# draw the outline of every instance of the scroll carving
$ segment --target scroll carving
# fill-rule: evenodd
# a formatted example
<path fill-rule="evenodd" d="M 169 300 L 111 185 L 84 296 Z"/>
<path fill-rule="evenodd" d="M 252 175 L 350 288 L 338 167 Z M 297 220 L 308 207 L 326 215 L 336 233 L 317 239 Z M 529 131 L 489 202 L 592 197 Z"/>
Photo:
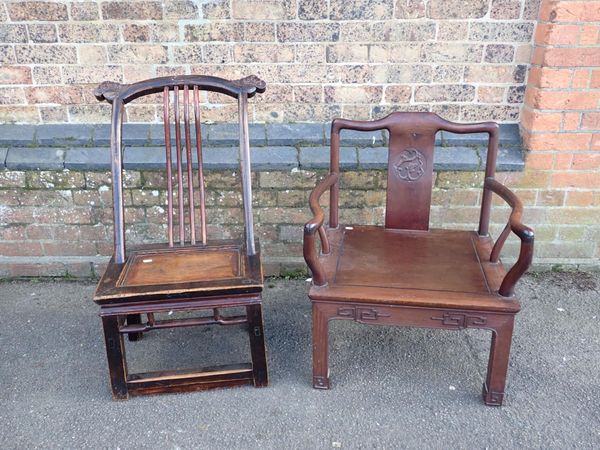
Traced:
<path fill-rule="evenodd" d="M 402 180 L 411 182 L 419 179 L 425 172 L 426 157 L 418 150 L 413 148 L 408 148 L 400 153 L 398 160 L 394 165 L 397 176 Z"/>
<path fill-rule="evenodd" d="M 105 100 L 111 103 L 119 94 L 122 85 L 116 82 L 106 81 L 100 84 L 94 91 L 95 97 L 99 100 Z"/>
<path fill-rule="evenodd" d="M 487 318 L 482 316 L 462 314 L 448 313 L 444 313 L 442 317 L 431 317 L 431 320 L 440 321 L 444 326 L 460 328 L 466 328 L 473 327 L 475 328 L 483 326 L 487 323 Z"/>
<path fill-rule="evenodd" d="M 255 75 L 251 75 L 240 79 L 232 81 L 231 83 L 243 89 L 255 89 L 260 92 L 264 91 L 266 87 L 266 82 Z"/>
<path fill-rule="evenodd" d="M 339 307 L 337 311 L 337 317 L 341 318 L 345 318 L 354 320 L 358 322 L 374 322 L 378 321 L 382 317 L 390 317 L 390 315 L 382 313 L 376 309 L 372 308 L 360 307 Z"/>

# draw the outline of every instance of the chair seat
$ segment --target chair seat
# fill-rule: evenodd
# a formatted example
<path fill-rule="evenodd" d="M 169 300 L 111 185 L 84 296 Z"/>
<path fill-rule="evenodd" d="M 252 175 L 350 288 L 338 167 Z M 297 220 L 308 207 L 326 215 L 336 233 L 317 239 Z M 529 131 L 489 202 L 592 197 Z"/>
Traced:
<path fill-rule="evenodd" d="M 245 294 L 262 291 L 263 277 L 259 252 L 251 257 L 247 256 L 243 241 L 228 240 L 210 242 L 205 245 L 191 245 L 170 247 L 166 244 L 156 244 L 140 246 L 128 250 L 127 258 L 124 264 L 116 264 L 113 257 L 109 262 L 106 270 L 99 283 L 93 300 L 98 304 L 111 303 L 118 301 L 134 301 L 142 297 L 155 296 L 180 296 L 184 294 L 188 296 Z"/>
<path fill-rule="evenodd" d="M 501 312 L 517 312 L 521 307 L 516 300 L 502 298 L 496 293 L 506 272 L 501 263 L 489 263 L 489 257 L 493 243 L 489 237 L 482 237 L 473 231 L 432 229 L 428 231 L 411 231 L 388 229 L 372 226 L 361 226 L 345 227 L 341 226 L 327 231 L 331 246 L 331 253 L 319 257 L 327 275 L 327 284 L 323 286 L 312 286 L 308 295 L 312 300 L 393 304 L 409 306 L 485 310 Z"/>

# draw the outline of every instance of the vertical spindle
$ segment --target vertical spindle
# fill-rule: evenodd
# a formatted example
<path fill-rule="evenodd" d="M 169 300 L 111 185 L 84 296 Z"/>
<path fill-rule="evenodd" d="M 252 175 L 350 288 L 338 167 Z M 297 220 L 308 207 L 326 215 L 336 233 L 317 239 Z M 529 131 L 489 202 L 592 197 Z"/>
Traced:
<path fill-rule="evenodd" d="M 167 207 L 168 211 L 168 238 L 169 246 L 173 247 L 173 200 L 172 177 L 172 163 L 171 152 L 170 129 L 169 92 L 169 88 L 165 87 L 163 91 L 163 115 L 164 129 L 166 153 L 166 159 L 167 187 L 168 203 Z"/>
<path fill-rule="evenodd" d="M 199 90 L 197 86 L 194 86 L 193 92 L 194 100 L 194 117 L 195 121 L 196 143 L 198 163 L 199 195 L 200 193 L 200 211 L 201 231 L 202 243 L 206 245 L 206 222 L 205 199 L 205 187 L 203 171 L 203 160 L 201 138 L 201 129 L 199 105 Z"/>
<path fill-rule="evenodd" d="M 183 187 L 182 158 L 181 135 L 180 121 L 179 104 L 179 87 L 175 85 L 174 92 L 175 125 L 176 139 L 177 174 L 178 192 L 178 201 L 179 223 L 179 231 L 180 245 L 184 245 L 185 241 L 185 225 L 184 210 Z"/>
<path fill-rule="evenodd" d="M 184 85 L 184 115 L 185 137 L 187 172 L 188 198 L 188 205 L 190 228 L 190 241 L 193 246 L 196 242 L 195 235 L 194 199 L 193 188 L 192 160 L 191 143 L 190 121 L 189 112 L 189 89 L 188 85 Z"/>

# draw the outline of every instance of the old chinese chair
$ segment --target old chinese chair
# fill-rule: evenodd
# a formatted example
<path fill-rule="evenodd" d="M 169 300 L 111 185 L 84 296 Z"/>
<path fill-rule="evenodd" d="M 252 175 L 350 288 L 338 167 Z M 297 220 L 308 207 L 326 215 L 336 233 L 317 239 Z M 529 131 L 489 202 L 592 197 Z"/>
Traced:
<path fill-rule="evenodd" d="M 313 338 L 313 387 L 327 390 L 330 385 L 328 369 L 328 323 L 332 320 L 350 320 L 365 324 L 378 324 L 450 329 L 477 328 L 492 330 L 491 348 L 486 379 L 483 388 L 483 398 L 487 405 L 501 405 L 503 401 L 514 321 L 520 306 L 514 294 L 515 285 L 532 261 L 534 232 L 521 223 L 522 205 L 516 195 L 494 178 L 499 138 L 499 127 L 494 123 L 459 124 L 447 121 L 432 113 L 403 113 L 398 112 L 376 121 L 333 120 L 331 131 L 331 151 L 330 174 L 317 185 L 310 197 L 310 207 L 315 217 L 304 226 L 304 256 L 314 278 L 308 294 L 312 302 Z M 489 141 L 478 232 L 429 228 L 429 219 L 431 201 L 435 134 L 441 130 L 456 133 L 488 133 Z M 340 130 L 368 131 L 387 129 L 389 133 L 385 226 L 341 226 L 338 220 L 338 202 L 340 175 Z M 502 198 L 512 209 L 507 225 L 494 243 L 488 233 L 493 193 Z M 521 248 L 517 263 L 506 273 L 499 258 L 504 243 L 511 231 L 521 239 Z M 327 189 L 330 194 L 329 225 L 324 225 L 324 213 L 318 201 Z"/>
<path fill-rule="evenodd" d="M 112 392 L 115 399 L 126 399 L 131 395 L 189 391 L 220 387 L 250 384 L 258 387 L 268 385 L 263 330 L 261 298 L 263 282 L 259 245 L 254 239 L 247 106 L 248 98 L 265 89 L 265 82 L 253 76 L 233 81 L 214 77 L 193 75 L 151 79 L 128 85 L 104 82 L 94 91 L 97 97 L 112 104 L 111 144 L 114 215 L 114 254 L 97 287 L 94 300 L 99 305 L 104 332 Z M 126 247 L 123 185 L 122 119 L 126 104 L 136 98 L 157 93 L 162 100 L 164 124 L 167 194 L 166 243 Z M 240 170 L 246 236 L 236 240 L 208 240 L 207 233 L 199 95 L 202 91 L 217 92 L 237 99 L 239 115 Z M 123 336 L 127 334 L 130 340 L 136 340 L 150 330 L 213 324 L 226 325 L 247 324 L 250 343 L 251 363 L 222 366 L 196 370 L 178 370 L 132 374 L 128 372 Z M 244 314 L 224 315 L 222 308 L 241 307 Z M 195 312 L 197 318 L 183 312 Z M 170 312 L 181 313 L 169 317 Z"/>

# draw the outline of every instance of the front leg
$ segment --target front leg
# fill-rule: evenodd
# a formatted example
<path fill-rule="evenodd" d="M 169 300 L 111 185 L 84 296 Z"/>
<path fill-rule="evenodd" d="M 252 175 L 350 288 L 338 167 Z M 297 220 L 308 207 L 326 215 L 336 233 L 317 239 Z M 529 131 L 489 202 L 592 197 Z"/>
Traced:
<path fill-rule="evenodd" d="M 328 375 L 328 324 L 329 318 L 323 310 L 322 306 L 317 302 L 313 302 L 312 309 L 312 331 L 313 353 L 313 387 L 317 389 L 329 389 L 330 385 Z"/>
<path fill-rule="evenodd" d="M 486 381 L 483 387 L 483 397 L 485 404 L 492 406 L 502 406 L 509 362 L 509 358 L 514 324 L 514 316 L 511 316 L 504 325 L 500 326 L 493 330 Z"/>

